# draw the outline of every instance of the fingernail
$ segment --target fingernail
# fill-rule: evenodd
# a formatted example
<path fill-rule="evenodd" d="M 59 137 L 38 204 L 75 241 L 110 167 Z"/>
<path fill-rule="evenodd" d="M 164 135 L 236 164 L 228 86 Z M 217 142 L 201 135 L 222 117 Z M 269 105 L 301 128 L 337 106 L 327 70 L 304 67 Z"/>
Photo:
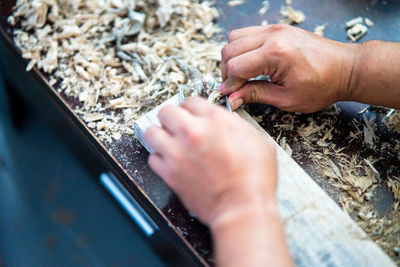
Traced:
<path fill-rule="evenodd" d="M 243 103 L 243 101 L 240 97 L 239 99 L 237 99 L 231 102 L 231 106 L 233 110 L 235 110 L 240 107 Z"/>
<path fill-rule="evenodd" d="M 228 94 L 229 92 L 225 86 L 225 83 L 222 83 L 219 88 L 219 91 L 224 95 Z"/>

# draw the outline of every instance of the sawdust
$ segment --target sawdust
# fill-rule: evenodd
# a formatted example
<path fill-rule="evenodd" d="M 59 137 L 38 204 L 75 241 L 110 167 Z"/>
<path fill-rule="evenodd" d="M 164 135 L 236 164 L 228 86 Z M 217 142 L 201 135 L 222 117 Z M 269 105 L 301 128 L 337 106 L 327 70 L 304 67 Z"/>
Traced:
<path fill-rule="evenodd" d="M 320 36 L 322 37 L 324 36 L 324 32 L 327 27 L 327 24 L 322 24 L 324 25 L 319 25 L 315 27 L 314 32 L 315 34 Z"/>
<path fill-rule="evenodd" d="M 183 85 L 179 87 L 179 98 L 180 102 L 184 102 L 187 97 L 193 97 L 197 96 L 207 98 L 207 101 L 214 104 L 225 105 L 226 103 L 225 98 L 218 89 L 220 84 L 210 73 L 200 78 L 192 81 L 190 81 L 187 85 Z"/>
<path fill-rule="evenodd" d="M 7 20 L 15 25 L 20 24 L 20 28 L 14 30 L 14 42 L 21 50 L 24 58 L 29 60 L 27 71 L 35 67 L 50 75 L 51 84 L 57 85 L 58 90 L 68 96 L 78 97 L 80 104 L 76 111 L 101 138 L 109 143 L 123 134 L 132 134 L 132 123 L 141 115 L 177 93 L 178 87 L 207 73 L 219 76 L 220 51 L 223 45 L 215 39 L 220 30 L 214 22 L 219 16 L 217 10 L 207 1 L 199 2 L 184 0 L 133 1 L 127 0 L 82 0 L 67 1 L 45 0 L 17 0 L 13 15 Z M 102 114 L 103 118 L 88 119 L 92 114 Z"/>
<path fill-rule="evenodd" d="M 241 0 L 230 0 L 232 1 L 228 1 L 228 5 L 232 7 L 239 6 L 245 4 L 245 1 Z"/>
<path fill-rule="evenodd" d="M 292 4 L 291 1 L 286 1 L 286 3 L 285 5 L 281 7 L 281 11 L 280 11 L 282 18 L 283 19 L 279 22 L 281 23 L 288 24 L 299 24 L 305 21 L 306 17 L 304 13 L 300 10 L 296 10 L 290 5 Z"/>
<path fill-rule="evenodd" d="M 365 24 L 369 27 L 373 27 L 375 24 L 368 18 L 364 18 L 364 20 Z"/>
<path fill-rule="evenodd" d="M 262 15 L 263 15 L 269 10 L 270 6 L 270 2 L 268 1 L 264 1 L 262 2 L 262 6 L 259 10 L 259 14 Z"/>
<path fill-rule="evenodd" d="M 400 133 L 400 111 L 391 110 L 385 118 L 384 121 L 384 123 L 386 127 L 389 131 L 395 131 L 399 133 Z"/>

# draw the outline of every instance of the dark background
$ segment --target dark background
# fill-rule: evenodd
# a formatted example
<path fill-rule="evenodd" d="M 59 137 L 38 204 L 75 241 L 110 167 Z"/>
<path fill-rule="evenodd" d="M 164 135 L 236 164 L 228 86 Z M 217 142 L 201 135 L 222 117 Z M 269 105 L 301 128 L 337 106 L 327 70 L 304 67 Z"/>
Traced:
<path fill-rule="evenodd" d="M 57 127 L 57 116 L 51 124 L 46 123 L 16 95 L 5 93 L 13 88 L 4 84 L 0 75 L 0 266 L 164 266 L 140 230 L 110 196 L 100 183 L 98 178 L 73 156 L 70 150 L 51 127 Z M 15 105 L 11 109 L 10 101 Z M 68 128 L 58 127 L 62 131 Z"/>

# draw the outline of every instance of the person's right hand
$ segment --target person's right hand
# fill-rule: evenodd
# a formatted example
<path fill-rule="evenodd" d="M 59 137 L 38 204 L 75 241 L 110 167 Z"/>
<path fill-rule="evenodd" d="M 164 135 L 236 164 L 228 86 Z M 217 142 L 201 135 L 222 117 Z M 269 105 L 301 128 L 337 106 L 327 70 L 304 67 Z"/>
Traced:
<path fill-rule="evenodd" d="M 277 25 L 250 27 L 232 31 L 229 35 L 227 44 L 222 51 L 222 75 L 224 82 L 220 89 L 224 95 L 230 94 L 229 99 L 234 110 L 243 104 L 256 102 L 269 104 L 286 111 L 293 111 L 307 113 L 315 112 L 337 101 L 350 99 L 352 92 L 352 75 L 356 57 L 357 45 L 336 42 L 292 26 L 276 24 Z M 260 75 L 269 75 L 272 82 L 262 81 L 255 81 L 249 82 L 247 81 Z"/>

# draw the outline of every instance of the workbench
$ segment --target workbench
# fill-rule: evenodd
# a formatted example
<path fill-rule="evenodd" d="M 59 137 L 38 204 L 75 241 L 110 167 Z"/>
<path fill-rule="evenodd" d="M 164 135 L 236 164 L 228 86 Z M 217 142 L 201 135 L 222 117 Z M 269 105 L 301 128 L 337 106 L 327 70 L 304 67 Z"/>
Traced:
<path fill-rule="evenodd" d="M 79 139 L 72 141 L 80 146 L 81 157 L 89 166 L 105 165 L 133 197 L 186 259 L 189 263 L 197 265 L 212 264 L 213 259 L 210 235 L 208 229 L 188 214 L 176 196 L 150 169 L 147 164 L 148 152 L 131 136 L 125 136 L 111 144 L 106 144 L 99 140 L 80 117 L 73 110 L 81 104 L 77 99 L 68 97 L 49 84 L 46 76 L 35 68 L 29 73 L 25 72 L 26 61 L 22 59 L 12 40 L 12 28 L 7 24 L 6 20 L 15 1 L 0 0 L 0 48 L 3 52 L 2 69 L 5 73 L 8 81 L 23 98 L 34 107 L 49 103 L 48 112 L 61 112 L 66 124 L 71 125 Z M 325 36 L 338 41 L 347 42 L 345 22 L 352 18 L 363 16 L 372 20 L 375 24 L 362 40 L 378 39 L 388 41 L 400 41 L 400 6 L 395 2 L 375 0 L 293 0 L 293 6 L 303 11 L 308 18 L 299 27 L 312 31 L 318 25 L 328 23 L 328 27 L 325 31 Z M 216 5 L 222 14 L 218 24 L 227 32 L 233 29 L 253 25 L 260 25 L 264 19 L 273 24 L 281 19 L 279 11 L 283 1 L 271 1 L 271 8 L 263 17 L 258 13 L 262 1 L 249 1 L 244 5 L 230 8 L 225 1 L 217 0 Z M 385 114 L 375 113 L 373 108 L 359 114 L 367 105 L 355 103 L 339 103 L 341 120 L 334 126 L 340 129 L 340 135 L 331 141 L 342 146 L 353 127 L 352 120 L 362 121 L 364 115 L 368 117 L 381 117 Z M 338 189 L 332 186 L 315 171 L 316 165 L 304 152 L 302 157 L 295 158 L 305 171 L 338 202 Z M 376 209 L 382 215 L 389 212 L 394 201 L 390 192 L 383 185 L 377 188 L 379 193 L 375 201 Z M 375 165 L 384 180 L 391 169 L 391 175 L 400 173 L 397 156 L 383 155 L 385 161 L 380 161 Z M 366 156 L 381 152 L 364 147 L 361 143 L 353 142 L 344 153 L 361 152 Z M 274 130 L 274 123 L 264 116 L 260 125 L 275 138 L 279 133 Z M 263 115 L 268 107 L 264 105 L 249 105 L 246 109 L 254 116 Z M 378 134 L 381 139 L 391 143 L 395 137 L 378 125 Z M 308 115 L 298 115 L 296 124 L 306 123 L 309 117 L 319 118 L 319 113 Z M 292 144 L 296 139 L 295 134 L 286 136 L 288 143 Z M 26 87 L 27 82 L 32 86 Z"/>

